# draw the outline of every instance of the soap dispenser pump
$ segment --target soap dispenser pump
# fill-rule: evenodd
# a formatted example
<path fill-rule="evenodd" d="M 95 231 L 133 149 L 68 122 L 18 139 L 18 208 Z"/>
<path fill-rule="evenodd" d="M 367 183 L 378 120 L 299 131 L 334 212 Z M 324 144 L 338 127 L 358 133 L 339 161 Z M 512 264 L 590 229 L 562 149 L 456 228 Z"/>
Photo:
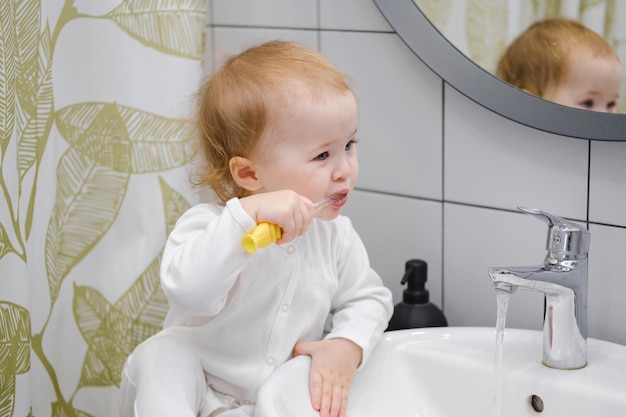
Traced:
<path fill-rule="evenodd" d="M 403 301 L 399 303 L 395 306 L 393 315 L 389 323 L 387 331 L 413 328 L 432 327 L 440 327 L 447 326 L 447 321 L 442 311 L 435 305 L 429 301 L 429 291 L 425 289 L 425 284 L 427 280 L 427 264 L 424 260 L 414 259 L 406 262 L 405 267 L 405 274 L 402 279 L 401 284 L 407 284 L 407 288 L 403 291 Z"/>

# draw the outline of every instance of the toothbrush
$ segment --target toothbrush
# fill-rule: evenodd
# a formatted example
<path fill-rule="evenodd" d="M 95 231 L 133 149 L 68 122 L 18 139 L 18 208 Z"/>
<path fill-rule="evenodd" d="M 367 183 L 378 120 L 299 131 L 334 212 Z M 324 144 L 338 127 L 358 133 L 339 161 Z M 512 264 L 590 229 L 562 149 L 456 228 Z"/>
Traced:
<path fill-rule="evenodd" d="M 279 240 L 282 234 L 281 229 L 278 225 L 267 222 L 261 222 L 249 233 L 243 236 L 242 243 L 243 248 L 249 253 L 254 253 L 257 249 L 266 247 L 274 243 Z M 314 214 L 318 213 L 323 208 L 332 202 L 342 200 L 346 195 L 346 193 L 335 193 L 329 197 L 315 203 L 313 207 Z"/>

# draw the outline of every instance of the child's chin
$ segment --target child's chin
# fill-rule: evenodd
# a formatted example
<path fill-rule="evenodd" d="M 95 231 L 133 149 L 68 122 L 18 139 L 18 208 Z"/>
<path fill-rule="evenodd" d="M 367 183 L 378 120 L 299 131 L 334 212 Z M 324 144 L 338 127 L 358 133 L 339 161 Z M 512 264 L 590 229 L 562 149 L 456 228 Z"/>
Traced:
<path fill-rule="evenodd" d="M 340 210 L 334 210 L 330 211 L 327 211 L 318 215 L 317 218 L 324 221 L 329 221 L 334 219 L 338 217 L 340 213 Z"/>

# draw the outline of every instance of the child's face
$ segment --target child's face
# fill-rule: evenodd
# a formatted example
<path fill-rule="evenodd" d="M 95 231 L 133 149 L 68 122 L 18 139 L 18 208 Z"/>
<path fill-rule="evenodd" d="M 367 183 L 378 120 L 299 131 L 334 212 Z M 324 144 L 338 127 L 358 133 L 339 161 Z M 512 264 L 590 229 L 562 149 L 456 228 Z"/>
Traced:
<path fill-rule="evenodd" d="M 358 116 L 357 105 L 354 95 L 350 92 L 327 92 L 313 99 L 307 91 L 292 95 L 278 115 L 274 114 L 270 118 L 268 127 L 253 158 L 256 174 L 264 186 L 257 192 L 264 192 L 290 189 L 308 198 L 314 203 L 338 193 L 348 194 L 354 187 L 358 176 L 358 167 L 356 141 Z M 316 217 L 327 219 L 335 218 L 348 197 L 334 201 L 319 212 Z"/>
<path fill-rule="evenodd" d="M 562 83 L 554 88 L 548 87 L 543 97 L 556 103 L 572 107 L 594 111 L 615 113 L 623 76 L 621 64 L 614 56 L 594 56 L 589 49 L 575 52 L 570 58 L 569 71 Z"/>

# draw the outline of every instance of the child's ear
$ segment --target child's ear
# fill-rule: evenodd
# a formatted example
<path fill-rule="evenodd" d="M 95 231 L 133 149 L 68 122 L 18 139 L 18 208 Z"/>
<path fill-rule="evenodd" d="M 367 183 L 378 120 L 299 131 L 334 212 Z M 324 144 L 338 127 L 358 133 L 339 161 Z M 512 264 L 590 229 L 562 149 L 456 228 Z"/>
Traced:
<path fill-rule="evenodd" d="M 229 165 L 231 175 L 237 184 L 241 187 L 249 191 L 255 191 L 262 187 L 261 181 L 257 178 L 253 163 L 250 159 L 238 156 L 230 158 Z"/>

